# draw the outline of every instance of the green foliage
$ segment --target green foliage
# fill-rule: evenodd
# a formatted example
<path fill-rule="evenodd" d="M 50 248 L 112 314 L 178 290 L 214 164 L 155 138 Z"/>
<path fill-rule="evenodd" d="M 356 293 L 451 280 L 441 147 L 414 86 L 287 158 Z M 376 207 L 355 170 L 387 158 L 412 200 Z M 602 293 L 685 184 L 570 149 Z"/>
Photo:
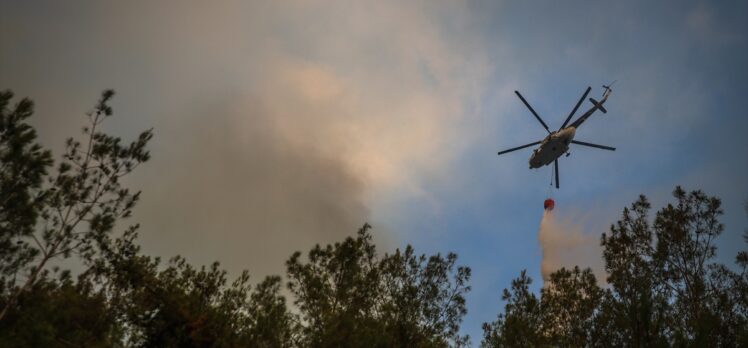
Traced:
<path fill-rule="evenodd" d="M 127 335 L 127 345 L 135 347 L 232 347 L 241 346 L 264 347 L 289 347 L 292 338 L 291 325 L 293 319 L 286 306 L 285 298 L 280 295 L 282 281 L 276 276 L 270 276 L 252 288 L 249 275 L 245 270 L 232 284 L 228 284 L 226 272 L 220 268 L 218 263 L 196 269 L 181 257 L 173 257 L 164 267 L 158 258 L 142 255 L 135 241 L 137 236 L 135 228 L 131 228 L 121 237 L 105 247 L 100 258 L 84 277 L 94 280 L 108 295 L 110 310 L 116 313 L 120 324 Z"/>
<path fill-rule="evenodd" d="M 629 208 L 624 209 L 621 220 L 611 227 L 610 234 L 603 234 L 601 241 L 609 283 L 613 290 L 607 306 L 613 325 L 619 331 L 611 338 L 618 344 L 632 346 L 650 346 L 665 339 L 668 320 L 668 295 L 662 277 L 660 261 L 655 259 L 654 233 L 650 224 L 648 214 L 651 205 L 643 195 Z"/>
<path fill-rule="evenodd" d="M 120 334 L 115 323 L 116 317 L 108 308 L 105 295 L 97 290 L 91 282 L 75 282 L 64 272 L 60 280 L 42 277 L 27 291 L 21 294 L 17 306 L 20 310 L 12 310 L 0 323 L 0 347 L 111 347 L 119 340 Z"/>
<path fill-rule="evenodd" d="M 24 98 L 11 112 L 6 108 L 13 93 L 8 92 L 0 93 L 0 117 L 2 173 L 0 177 L 0 188 L 3 192 L 0 214 L 0 247 L 0 256 L 3 261 L 0 274 L 3 294 L 10 292 L 0 315 L 0 321 L 17 302 L 22 293 L 34 286 L 50 260 L 60 257 L 65 258 L 77 253 L 83 263 L 90 264 L 97 255 L 99 246 L 107 241 L 116 221 L 128 217 L 139 197 L 139 192 L 132 193 L 120 183 L 121 178 L 150 158 L 146 146 L 152 135 L 151 131 L 142 132 L 137 140 L 129 144 L 122 144 L 121 139 L 97 130 L 103 121 L 112 115 L 112 109 L 108 104 L 115 92 L 108 90 L 103 92 L 93 111 L 88 114 L 90 125 L 82 130 L 86 139 L 83 143 L 72 138 L 66 141 L 66 150 L 54 176 L 46 173 L 52 164 L 49 153 L 36 144 L 36 135 L 32 128 L 23 121 L 33 113 L 32 103 Z"/>
<path fill-rule="evenodd" d="M 246 346 L 261 347 L 286 347 L 295 346 L 296 336 L 295 326 L 296 318 L 289 313 L 286 306 L 286 299 L 280 294 L 282 283 L 281 278 L 277 276 L 270 276 L 256 286 L 250 297 L 250 301 L 243 307 L 247 309 L 246 315 L 238 329 L 243 330 L 244 337 L 242 341 Z"/>
<path fill-rule="evenodd" d="M 676 202 L 658 211 L 652 224 L 648 214 L 651 207 L 644 195 L 623 211 L 622 217 L 601 240 L 606 267 L 608 288 L 599 288 L 591 271 L 561 269 L 553 273 L 541 292 L 540 301 L 527 289 L 531 281 L 524 272 L 512 284 L 512 289 L 504 291 L 503 300 L 507 301 L 505 311 L 495 322 L 484 324 L 483 347 L 547 346 L 622 346 L 643 347 L 666 346 L 717 346 L 721 347 L 744 346 L 748 343 L 748 308 L 746 300 L 748 285 L 746 252 L 740 252 L 736 259 L 739 273 L 712 261 L 716 254 L 715 240 L 725 228 L 718 220 L 722 213 L 720 200 L 698 191 L 686 192 L 678 186 L 673 193 Z"/>
<path fill-rule="evenodd" d="M 402 253 L 399 249 L 393 254 L 378 258 L 368 230 L 370 226 L 365 225 L 356 236 L 323 248 L 318 245 L 309 252 L 307 264 L 302 262 L 300 253 L 295 253 L 287 263 L 288 286 L 296 299 L 295 303 L 301 312 L 300 324 L 301 346 L 320 347 L 338 347 L 342 346 L 359 347 L 429 347 L 462 346 L 468 339 L 459 335 L 459 324 L 466 312 L 464 295 L 469 289 L 467 282 L 470 276 L 470 268 L 456 267 L 456 255 L 417 256 L 409 245 Z"/>
<path fill-rule="evenodd" d="M 9 106 L 14 93 L 8 91 L 0 92 L 0 292 L 4 292 L 13 285 L 19 269 L 30 262 L 38 255 L 39 251 L 24 241 L 33 235 L 38 216 L 43 207 L 42 183 L 52 162 L 50 152 L 43 149 L 36 141 L 36 132 L 26 121 L 33 113 L 33 102 L 24 98 L 13 107 Z"/>
<path fill-rule="evenodd" d="M 192 267 L 181 257 L 173 258 L 164 270 L 157 271 L 158 261 L 141 258 L 129 267 L 129 274 L 123 269 L 114 269 L 116 276 L 128 284 L 117 284 L 118 306 L 127 325 L 131 345 L 146 347 L 222 347 L 245 346 L 268 347 L 287 346 L 290 339 L 289 323 L 290 317 L 285 306 L 285 301 L 279 294 L 280 278 L 270 277 L 256 286 L 255 291 L 251 291 L 248 273 L 242 274 L 231 286 L 227 286 L 226 272 L 220 269 L 217 263 L 198 269 Z"/>
<path fill-rule="evenodd" d="M 543 323 L 542 328 L 544 336 L 555 345 L 568 346 L 582 346 L 593 339 L 594 323 L 603 292 L 597 285 L 595 277 L 589 268 L 582 271 L 577 267 L 572 270 L 567 270 L 563 268 L 551 274 L 548 285 L 541 290 L 541 303 L 543 311 Z"/>
<path fill-rule="evenodd" d="M 507 303 L 503 314 L 494 322 L 483 324 L 484 338 L 481 347 L 496 347 L 561 346 L 575 347 L 587 345 L 599 338 L 595 330 L 595 322 L 599 313 L 598 308 L 605 292 L 597 286 L 595 278 L 590 269 L 581 270 L 577 267 L 571 270 L 563 268 L 551 274 L 547 284 L 541 291 L 540 300 L 528 289 L 532 281 L 523 270 L 519 278 L 513 280 L 511 290 L 505 289 L 502 298 Z"/>
<path fill-rule="evenodd" d="M 537 347 L 543 345 L 544 337 L 538 332 L 542 325 L 543 317 L 539 299 L 528 289 L 533 280 L 527 276 L 523 269 L 519 278 L 512 280 L 511 290 L 507 289 L 503 291 L 502 300 L 507 302 L 505 308 L 504 313 L 500 314 L 494 323 L 483 323 L 484 337 L 481 347 Z"/>

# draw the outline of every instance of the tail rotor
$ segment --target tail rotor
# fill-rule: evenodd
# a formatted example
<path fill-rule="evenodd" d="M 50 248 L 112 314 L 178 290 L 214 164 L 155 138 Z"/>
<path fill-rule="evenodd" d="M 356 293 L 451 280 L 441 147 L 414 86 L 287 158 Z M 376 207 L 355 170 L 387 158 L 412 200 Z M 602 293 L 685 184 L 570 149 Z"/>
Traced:
<path fill-rule="evenodd" d="M 602 85 L 602 87 L 604 90 L 602 96 L 603 98 L 610 94 L 612 91 L 611 86 L 617 82 L 617 80 L 615 80 L 608 85 Z"/>

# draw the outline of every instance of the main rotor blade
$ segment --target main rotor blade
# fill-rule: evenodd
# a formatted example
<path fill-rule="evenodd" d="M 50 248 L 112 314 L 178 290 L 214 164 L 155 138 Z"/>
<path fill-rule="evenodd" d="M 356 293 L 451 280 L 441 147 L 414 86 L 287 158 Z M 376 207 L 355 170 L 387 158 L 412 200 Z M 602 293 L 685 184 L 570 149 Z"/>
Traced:
<path fill-rule="evenodd" d="M 549 134 L 551 133 L 548 127 L 545 123 L 536 112 L 525 99 L 519 92 L 515 90 L 515 93 L 521 100 L 532 113 L 535 117 L 543 126 Z"/>
<path fill-rule="evenodd" d="M 560 185 L 559 182 L 559 172 L 558 159 L 556 159 L 555 161 L 554 159 L 555 170 L 555 174 L 556 188 L 558 189 Z"/>
<path fill-rule="evenodd" d="M 537 141 L 532 143 L 517 147 L 502 151 L 498 152 L 498 155 L 500 155 L 511 152 L 517 150 L 521 149 L 541 143 L 541 141 Z"/>
<path fill-rule="evenodd" d="M 581 98 L 580 98 L 578 102 L 569 115 L 563 124 L 559 129 L 560 130 L 566 127 L 566 126 L 573 116 L 585 99 L 588 94 L 591 90 L 591 87 L 588 86 L 588 87 Z"/>
<path fill-rule="evenodd" d="M 616 149 L 617 148 L 606 146 L 589 143 L 584 142 L 575 140 L 572 140 L 572 143 L 585 146 L 597 148 L 606 150 L 615 151 Z"/>

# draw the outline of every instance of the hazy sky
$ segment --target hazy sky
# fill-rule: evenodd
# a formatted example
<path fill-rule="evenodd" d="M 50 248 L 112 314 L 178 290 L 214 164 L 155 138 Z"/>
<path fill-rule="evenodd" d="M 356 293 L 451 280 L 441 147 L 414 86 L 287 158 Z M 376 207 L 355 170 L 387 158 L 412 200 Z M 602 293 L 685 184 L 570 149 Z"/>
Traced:
<path fill-rule="evenodd" d="M 363 1 L 167 1 L 87 2 L 65 1 L 1 1 L 0 6 L 0 87 L 34 99 L 38 108 L 34 121 L 45 144 L 58 150 L 64 139 L 80 130 L 101 89 L 115 88 L 115 117 L 105 125 L 107 131 L 132 139 L 142 129 L 155 128 L 151 159 L 128 182 L 145 193 L 132 221 L 142 223 L 141 242 L 146 252 L 167 257 L 178 253 L 199 264 L 219 260 L 232 272 L 247 268 L 256 277 L 284 271 L 283 263 L 292 252 L 343 238 L 369 220 L 383 252 L 410 242 L 421 253 L 457 251 L 461 262 L 474 268 L 464 330 L 478 343 L 481 322 L 494 319 L 501 307 L 500 292 L 524 268 L 541 284 L 538 236 L 543 201 L 549 193 L 551 169 L 527 170 L 528 149 L 497 158 L 498 150 L 538 140 L 545 132 L 512 92 L 519 89 L 552 129 L 558 127 L 588 84 L 598 98 L 601 84 L 617 80 L 605 114 L 596 114 L 578 130 L 576 139 L 618 147 L 616 152 L 576 147 L 560 162 L 561 190 L 553 192 L 558 220 L 582 240 L 595 240 L 641 192 L 651 197 L 655 209 L 667 202 L 676 184 L 723 198 L 726 230 L 718 243 L 720 259 L 730 263 L 743 244 L 740 235 L 748 223 L 742 204 L 748 197 L 748 4 L 739 1 L 705 2 Z M 573 262 L 600 265 L 586 252 Z"/>

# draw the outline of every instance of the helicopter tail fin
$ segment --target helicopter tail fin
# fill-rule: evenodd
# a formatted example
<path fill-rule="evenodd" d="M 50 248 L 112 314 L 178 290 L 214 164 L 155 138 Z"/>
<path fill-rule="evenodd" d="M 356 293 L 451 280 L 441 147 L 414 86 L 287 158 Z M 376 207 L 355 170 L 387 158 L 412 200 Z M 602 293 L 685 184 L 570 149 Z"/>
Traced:
<path fill-rule="evenodd" d="M 589 98 L 589 99 L 595 106 L 596 107 L 604 113 L 607 113 L 607 110 L 603 107 L 602 103 L 599 102 L 593 98 Z"/>

